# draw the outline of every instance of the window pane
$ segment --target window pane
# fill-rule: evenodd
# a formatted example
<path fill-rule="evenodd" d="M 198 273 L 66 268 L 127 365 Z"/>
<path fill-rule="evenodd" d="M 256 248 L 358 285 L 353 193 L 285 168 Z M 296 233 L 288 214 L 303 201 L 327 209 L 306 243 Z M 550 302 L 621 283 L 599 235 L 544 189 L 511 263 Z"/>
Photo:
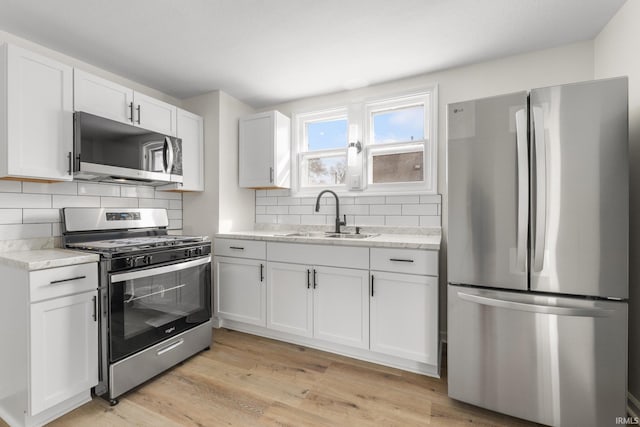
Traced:
<path fill-rule="evenodd" d="M 307 185 L 327 185 L 344 184 L 346 175 L 346 156 L 341 155 L 331 157 L 311 158 L 306 160 L 307 181 Z"/>
<path fill-rule="evenodd" d="M 306 123 L 307 146 L 307 151 L 312 151 L 339 148 L 343 148 L 347 146 L 347 118 L 327 121 L 309 122 Z"/>
<path fill-rule="evenodd" d="M 410 152 L 374 155 L 372 157 L 372 183 L 417 182 L 424 180 L 424 167 L 423 163 L 424 159 L 423 151 Z"/>
<path fill-rule="evenodd" d="M 424 139 L 424 106 L 420 105 L 384 112 L 374 113 L 372 118 L 373 122 L 373 143 L 379 143 L 404 142 Z"/>

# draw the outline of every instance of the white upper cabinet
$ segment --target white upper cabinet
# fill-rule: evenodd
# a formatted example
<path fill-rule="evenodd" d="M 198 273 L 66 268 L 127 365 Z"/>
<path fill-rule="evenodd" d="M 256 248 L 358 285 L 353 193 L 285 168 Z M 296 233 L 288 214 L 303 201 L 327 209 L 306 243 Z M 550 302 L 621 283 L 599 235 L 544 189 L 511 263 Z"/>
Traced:
<path fill-rule="evenodd" d="M 16 46 L 4 43 L 0 48 L 0 177 L 49 181 L 72 181 L 71 165 L 73 146 L 73 71 L 71 67 Z"/>
<path fill-rule="evenodd" d="M 181 109 L 177 109 L 177 137 L 181 139 L 182 143 L 182 157 L 183 179 L 183 183 L 173 183 L 158 188 L 159 190 L 180 191 L 204 191 L 204 121 L 202 117 Z"/>
<path fill-rule="evenodd" d="M 290 158 L 291 154 L 290 139 L 290 119 L 277 111 L 272 111 L 250 115 L 240 119 L 239 128 L 239 181 L 240 187 L 249 188 L 290 188 Z"/>
<path fill-rule="evenodd" d="M 74 73 L 74 110 L 85 112 L 124 123 L 141 127 L 148 130 L 176 137 L 177 121 L 177 107 L 135 91 L 131 89 L 83 71 L 76 69 Z"/>
<path fill-rule="evenodd" d="M 133 103 L 134 91 L 128 88 L 110 81 L 88 73 L 81 70 L 74 69 L 74 111 L 82 111 L 102 117 L 124 123 L 132 124 L 133 120 L 133 111 L 134 107 Z"/>

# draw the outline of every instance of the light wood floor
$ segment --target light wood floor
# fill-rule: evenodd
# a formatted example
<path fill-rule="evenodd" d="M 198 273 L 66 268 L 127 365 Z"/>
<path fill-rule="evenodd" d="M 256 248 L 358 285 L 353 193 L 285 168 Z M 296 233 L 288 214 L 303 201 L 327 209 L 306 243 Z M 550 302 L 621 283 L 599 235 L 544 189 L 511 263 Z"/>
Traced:
<path fill-rule="evenodd" d="M 435 379 L 315 350 L 224 329 L 214 330 L 214 343 L 211 350 L 201 353 L 120 398 L 119 406 L 111 407 L 99 397 L 50 424 L 54 426 L 204 426 L 411 426 L 415 425 L 454 426 L 470 424 L 484 426 L 534 426 L 529 423 L 448 399 L 446 377 Z"/>

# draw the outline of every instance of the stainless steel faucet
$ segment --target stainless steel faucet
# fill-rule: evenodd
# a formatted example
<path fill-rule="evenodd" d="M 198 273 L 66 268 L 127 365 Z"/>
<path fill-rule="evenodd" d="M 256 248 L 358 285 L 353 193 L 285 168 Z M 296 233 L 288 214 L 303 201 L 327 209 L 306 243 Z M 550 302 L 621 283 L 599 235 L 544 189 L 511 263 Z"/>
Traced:
<path fill-rule="evenodd" d="M 336 210 L 335 229 L 335 233 L 341 233 L 340 228 L 341 226 L 346 225 L 346 215 L 344 215 L 344 219 L 345 220 L 341 221 L 339 213 L 339 199 L 337 195 L 334 191 L 326 189 L 320 192 L 317 197 L 316 202 L 315 211 L 318 212 L 320 208 L 320 200 L 321 196 L 325 193 L 330 193 L 335 197 L 336 203 Z"/>

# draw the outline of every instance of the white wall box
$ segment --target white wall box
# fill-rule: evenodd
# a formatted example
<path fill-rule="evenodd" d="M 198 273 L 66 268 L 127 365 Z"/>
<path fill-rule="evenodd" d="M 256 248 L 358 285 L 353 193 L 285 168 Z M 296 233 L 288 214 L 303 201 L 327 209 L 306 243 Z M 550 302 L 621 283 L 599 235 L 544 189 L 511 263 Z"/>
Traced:
<path fill-rule="evenodd" d="M 183 183 L 173 183 L 169 185 L 158 187 L 161 190 L 188 191 L 204 191 L 204 121 L 202 117 L 178 108 L 177 111 L 177 129 L 176 136 L 182 140 L 182 151 Z"/>
<path fill-rule="evenodd" d="M 82 111 L 124 123 L 137 126 L 167 135 L 176 136 L 177 124 L 177 107 L 115 83 L 108 80 L 77 69 L 74 69 L 74 85 L 73 102 L 75 111 Z"/>
<path fill-rule="evenodd" d="M 22 179 L 48 181 L 72 181 L 71 165 L 73 146 L 73 76 L 73 71 L 71 67 L 11 44 L 3 44 L 0 48 L 0 177 Z"/>
<path fill-rule="evenodd" d="M 239 186 L 245 188 L 290 188 L 291 174 L 291 164 L 290 119 L 277 111 L 270 111 L 244 117 L 239 120 Z"/>
<path fill-rule="evenodd" d="M 42 425 L 91 400 L 90 390 L 98 383 L 97 267 L 96 262 L 34 271 L 29 271 L 4 265 L 0 266 L 0 274 L 5 280 L 5 286 L 0 286 L 0 323 L 13 326 L 0 329 L 0 341 L 4 343 L 0 356 L 0 416 L 11 425 L 22 426 Z"/>

